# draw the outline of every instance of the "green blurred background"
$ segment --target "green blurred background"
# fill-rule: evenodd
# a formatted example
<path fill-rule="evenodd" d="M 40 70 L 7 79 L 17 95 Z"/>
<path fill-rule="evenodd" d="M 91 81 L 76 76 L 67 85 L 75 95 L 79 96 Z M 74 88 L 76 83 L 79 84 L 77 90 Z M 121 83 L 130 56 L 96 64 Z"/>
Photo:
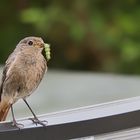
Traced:
<path fill-rule="evenodd" d="M 120 0 L 116 1 L 110 0 L 73 0 L 69 1 L 63 0 L 29 0 L 20 0 L 10 1 L 6 0 L 1 2 L 0 7 L 0 63 L 4 63 L 8 56 L 12 51 L 15 47 L 19 40 L 27 36 L 40 36 L 47 42 L 51 44 L 52 54 L 52 59 L 49 63 L 49 67 L 55 69 L 62 69 L 77 70 L 119 73 L 128 74 L 140 74 L 140 0 Z"/>

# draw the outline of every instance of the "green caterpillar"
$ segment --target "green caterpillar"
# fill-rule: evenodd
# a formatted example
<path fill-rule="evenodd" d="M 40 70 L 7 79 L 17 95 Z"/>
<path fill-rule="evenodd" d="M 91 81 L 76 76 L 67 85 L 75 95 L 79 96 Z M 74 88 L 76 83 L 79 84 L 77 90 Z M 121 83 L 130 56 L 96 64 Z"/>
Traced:
<path fill-rule="evenodd" d="M 50 45 L 49 44 L 45 44 L 45 52 L 47 60 L 48 62 L 51 58 Z"/>

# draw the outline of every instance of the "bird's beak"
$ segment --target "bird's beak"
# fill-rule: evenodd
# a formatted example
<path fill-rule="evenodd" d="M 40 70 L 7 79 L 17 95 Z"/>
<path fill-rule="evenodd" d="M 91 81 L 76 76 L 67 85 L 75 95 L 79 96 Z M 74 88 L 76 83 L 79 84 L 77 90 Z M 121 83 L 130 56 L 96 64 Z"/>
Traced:
<path fill-rule="evenodd" d="M 37 44 L 35 44 L 35 47 L 38 48 L 45 48 L 45 44 L 43 43 L 39 44 L 41 43 Z"/>

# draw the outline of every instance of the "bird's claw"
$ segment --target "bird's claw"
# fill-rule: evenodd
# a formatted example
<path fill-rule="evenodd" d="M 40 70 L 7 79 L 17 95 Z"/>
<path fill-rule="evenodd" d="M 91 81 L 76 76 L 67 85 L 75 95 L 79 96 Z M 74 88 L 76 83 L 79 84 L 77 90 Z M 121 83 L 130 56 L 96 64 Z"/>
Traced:
<path fill-rule="evenodd" d="M 45 127 L 46 127 L 48 122 L 44 120 L 42 121 L 41 121 L 37 118 L 29 118 L 29 120 L 31 120 L 35 125 L 39 124 Z M 47 124 L 44 123 L 45 121 L 46 123 Z"/>
<path fill-rule="evenodd" d="M 12 126 L 14 126 L 18 128 L 19 129 L 25 128 L 24 127 L 24 125 L 16 122 L 17 121 L 13 121 L 12 124 Z"/>

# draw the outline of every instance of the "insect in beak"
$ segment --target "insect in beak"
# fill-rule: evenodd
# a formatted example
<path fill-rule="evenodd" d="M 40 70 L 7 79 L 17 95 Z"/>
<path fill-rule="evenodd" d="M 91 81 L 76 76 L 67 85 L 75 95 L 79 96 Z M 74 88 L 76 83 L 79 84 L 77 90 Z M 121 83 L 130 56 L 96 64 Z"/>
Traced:
<path fill-rule="evenodd" d="M 48 61 L 52 58 L 51 57 L 50 46 L 49 44 L 45 44 L 45 54 Z"/>

